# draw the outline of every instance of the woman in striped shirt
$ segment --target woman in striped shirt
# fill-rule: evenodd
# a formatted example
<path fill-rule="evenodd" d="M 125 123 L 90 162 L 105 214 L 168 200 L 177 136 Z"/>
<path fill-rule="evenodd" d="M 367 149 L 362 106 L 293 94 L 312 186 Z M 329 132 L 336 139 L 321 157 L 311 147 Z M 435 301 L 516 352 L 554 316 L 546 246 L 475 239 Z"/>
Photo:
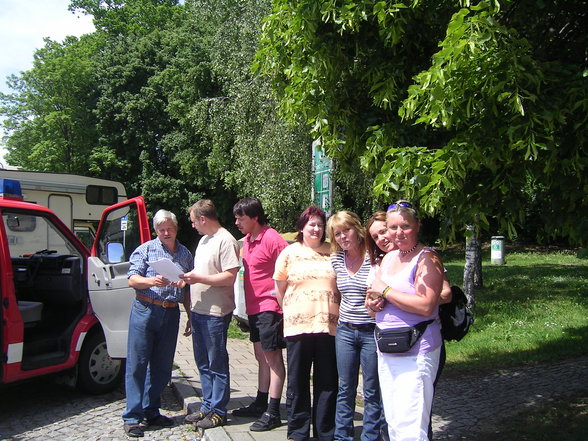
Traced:
<path fill-rule="evenodd" d="M 335 340 L 339 386 L 337 398 L 335 425 L 335 439 L 339 441 L 353 441 L 354 437 L 353 421 L 360 365 L 362 371 L 363 379 L 364 411 L 362 441 L 373 441 L 379 438 L 381 419 L 381 405 L 378 380 L 376 348 L 373 334 L 375 325 L 374 318 L 369 315 L 364 305 L 367 282 L 371 267 L 370 259 L 366 252 L 366 233 L 358 216 L 348 211 L 340 211 L 329 218 L 327 229 L 331 242 L 331 261 L 336 277 L 337 286 L 341 294 L 339 317 Z"/>

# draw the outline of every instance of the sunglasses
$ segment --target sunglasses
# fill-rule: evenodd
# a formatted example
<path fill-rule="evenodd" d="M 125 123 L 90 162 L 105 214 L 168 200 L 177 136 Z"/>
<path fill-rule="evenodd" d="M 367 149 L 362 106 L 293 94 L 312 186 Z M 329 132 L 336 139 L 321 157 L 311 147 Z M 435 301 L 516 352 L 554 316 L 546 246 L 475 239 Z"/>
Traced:
<path fill-rule="evenodd" d="M 399 206 L 407 208 L 413 208 L 412 204 L 411 204 L 407 202 L 401 202 L 397 203 L 394 203 L 388 206 L 387 212 L 394 209 Z"/>

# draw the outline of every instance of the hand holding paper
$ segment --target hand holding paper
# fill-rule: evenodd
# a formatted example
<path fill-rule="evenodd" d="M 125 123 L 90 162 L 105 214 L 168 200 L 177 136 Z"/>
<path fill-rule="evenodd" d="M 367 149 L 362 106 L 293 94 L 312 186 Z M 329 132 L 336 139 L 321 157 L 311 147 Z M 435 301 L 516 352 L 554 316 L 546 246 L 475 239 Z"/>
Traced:
<path fill-rule="evenodd" d="M 183 271 L 174 264 L 169 258 L 163 258 L 156 261 L 151 262 L 147 262 L 158 274 L 166 278 L 171 282 L 180 282 L 180 276 L 183 275 Z"/>

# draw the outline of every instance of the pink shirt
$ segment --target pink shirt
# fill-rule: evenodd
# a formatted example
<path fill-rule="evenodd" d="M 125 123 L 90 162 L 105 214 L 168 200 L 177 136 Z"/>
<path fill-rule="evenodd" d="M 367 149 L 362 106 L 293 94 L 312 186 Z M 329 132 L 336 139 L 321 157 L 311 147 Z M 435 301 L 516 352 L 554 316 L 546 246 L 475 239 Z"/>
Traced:
<path fill-rule="evenodd" d="M 265 225 L 255 239 L 251 241 L 251 235 L 247 234 L 244 241 L 242 254 L 244 269 L 244 284 L 246 308 L 248 315 L 254 315 L 263 312 L 270 311 L 282 313 L 277 301 L 274 286 L 273 274 L 274 274 L 276 260 L 281 251 L 288 246 L 287 241 L 281 237 L 277 231 Z"/>

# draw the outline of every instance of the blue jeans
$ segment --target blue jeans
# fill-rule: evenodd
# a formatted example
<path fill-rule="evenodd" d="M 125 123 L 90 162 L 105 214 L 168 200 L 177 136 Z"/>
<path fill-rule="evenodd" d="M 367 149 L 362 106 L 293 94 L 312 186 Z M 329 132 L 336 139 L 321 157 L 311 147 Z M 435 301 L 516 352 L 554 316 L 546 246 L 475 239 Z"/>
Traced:
<path fill-rule="evenodd" d="M 354 441 L 353 421 L 358 383 L 359 368 L 361 367 L 363 378 L 363 391 L 365 403 L 363 421 L 363 428 L 361 436 L 361 441 L 373 441 L 379 439 L 382 416 L 377 362 L 376 345 L 372 327 L 364 325 L 359 329 L 352 329 L 345 324 L 339 324 L 335 338 L 337 365 L 339 376 L 339 386 L 337 398 L 335 425 L 336 423 L 335 436 L 336 441 Z"/>
<path fill-rule="evenodd" d="M 201 411 L 207 413 L 213 411 L 222 416 L 226 414 L 230 393 L 229 359 L 227 349 L 227 332 L 233 313 L 220 317 L 200 314 L 192 312 L 191 317 L 192 334 L 195 359 L 200 375 L 202 394 Z"/>
<path fill-rule="evenodd" d="M 135 299 L 132 306 L 129 323 L 128 344 L 125 379 L 126 397 L 126 409 L 123 415 L 123 419 L 126 424 L 138 424 L 144 419 L 151 419 L 158 416 L 161 403 L 161 394 L 171 378 L 172 369 L 178 334 L 180 313 L 179 308 L 165 308 Z"/>

